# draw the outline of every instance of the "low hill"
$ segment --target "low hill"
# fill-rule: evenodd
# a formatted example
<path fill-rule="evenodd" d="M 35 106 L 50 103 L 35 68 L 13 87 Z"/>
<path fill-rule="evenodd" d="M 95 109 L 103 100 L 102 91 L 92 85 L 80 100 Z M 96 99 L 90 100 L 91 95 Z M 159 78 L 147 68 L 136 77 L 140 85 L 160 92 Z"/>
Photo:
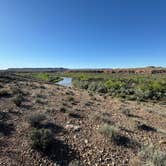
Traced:
<path fill-rule="evenodd" d="M 68 70 L 65 68 L 10 68 L 5 71 L 14 72 L 62 72 Z"/>

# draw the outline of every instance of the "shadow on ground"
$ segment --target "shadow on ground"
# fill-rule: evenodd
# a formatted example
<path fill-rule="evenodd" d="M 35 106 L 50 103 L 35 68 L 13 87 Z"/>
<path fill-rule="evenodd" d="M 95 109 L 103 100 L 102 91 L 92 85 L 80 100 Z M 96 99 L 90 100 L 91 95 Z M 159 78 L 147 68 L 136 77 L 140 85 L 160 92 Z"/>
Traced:
<path fill-rule="evenodd" d="M 81 119 L 84 118 L 80 115 L 76 113 L 69 113 L 69 116 L 76 119 Z"/>
<path fill-rule="evenodd" d="M 145 124 L 139 124 L 138 127 L 139 130 L 143 130 L 149 132 L 149 131 L 154 132 L 158 131 L 155 129 L 155 128 Z"/>
<path fill-rule="evenodd" d="M 42 124 L 38 127 L 41 128 L 49 129 L 55 134 L 62 132 L 65 132 L 64 128 L 60 126 L 50 122 L 49 122 L 45 124 Z"/>
<path fill-rule="evenodd" d="M 49 149 L 49 151 L 43 152 L 43 155 L 46 155 L 49 159 L 50 160 L 57 164 L 61 166 L 69 166 L 70 163 L 74 161 L 79 161 L 80 163 L 79 159 L 79 156 L 77 152 L 72 149 L 71 148 L 69 145 L 64 142 L 60 140 L 54 140 Z"/>
<path fill-rule="evenodd" d="M 129 148 L 135 149 L 136 148 L 140 148 L 141 146 L 138 142 L 132 139 L 122 135 L 116 135 L 118 136 L 114 138 L 114 142 L 119 146 L 123 146 Z"/>
<path fill-rule="evenodd" d="M 45 151 L 41 153 L 45 156 L 47 156 L 47 158 L 60 166 L 69 166 L 71 162 L 74 163 L 78 163 L 76 164 L 81 166 L 79 159 L 80 158 L 78 153 L 70 147 L 67 143 L 63 141 L 58 139 L 54 139 L 51 144 L 46 151 Z M 47 129 L 53 130 L 51 131 L 56 135 L 58 133 L 65 132 L 64 128 L 53 123 L 47 123 L 40 126 L 41 127 Z M 71 166 L 73 166 L 72 164 Z"/>
<path fill-rule="evenodd" d="M 15 131 L 13 124 L 9 124 L 3 121 L 0 121 L 0 135 L 8 136 L 8 135 L 12 134 L 13 131 Z"/>

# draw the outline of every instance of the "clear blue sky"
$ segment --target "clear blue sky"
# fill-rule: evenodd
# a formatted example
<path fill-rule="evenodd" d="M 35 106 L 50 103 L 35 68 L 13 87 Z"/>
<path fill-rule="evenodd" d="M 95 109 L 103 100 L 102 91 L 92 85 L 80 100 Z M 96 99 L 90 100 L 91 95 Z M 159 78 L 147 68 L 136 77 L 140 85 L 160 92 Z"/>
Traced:
<path fill-rule="evenodd" d="M 80 68 L 92 68 L 101 67 L 105 68 L 120 67 L 136 67 L 152 65 L 159 66 L 166 66 L 166 0 L 0 0 L 0 68 L 17 67 L 57 67 Z"/>

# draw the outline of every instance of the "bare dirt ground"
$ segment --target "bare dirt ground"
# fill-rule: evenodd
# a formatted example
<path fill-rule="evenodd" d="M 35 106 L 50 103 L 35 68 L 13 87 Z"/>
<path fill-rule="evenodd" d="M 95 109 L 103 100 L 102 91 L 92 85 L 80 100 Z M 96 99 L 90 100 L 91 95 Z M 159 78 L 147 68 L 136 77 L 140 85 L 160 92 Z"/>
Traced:
<path fill-rule="evenodd" d="M 91 166 L 125 166 L 130 165 L 131 161 L 137 156 L 140 149 L 143 145 L 152 143 L 156 148 L 162 151 L 166 151 L 166 105 L 157 103 L 149 103 L 129 101 L 125 101 L 118 99 L 114 99 L 108 96 L 104 96 L 97 94 L 92 94 L 82 90 L 70 88 L 29 80 L 23 80 L 11 77 L 0 77 L 0 111 L 7 125 L 2 129 L 0 129 L 0 166 L 45 166 L 68 165 L 72 166 L 76 165 Z M 46 115 L 47 119 L 43 124 L 46 128 L 50 128 L 54 132 L 55 141 L 49 153 L 41 153 L 31 148 L 30 143 L 29 134 L 32 127 L 31 127 L 27 121 L 27 117 L 34 113 L 42 113 Z M 117 128 L 122 140 L 118 142 L 111 141 L 109 138 L 99 132 L 99 128 L 105 123 L 113 125 Z M 12 101 L 19 88 L 24 98 L 23 102 L 18 106 Z"/>

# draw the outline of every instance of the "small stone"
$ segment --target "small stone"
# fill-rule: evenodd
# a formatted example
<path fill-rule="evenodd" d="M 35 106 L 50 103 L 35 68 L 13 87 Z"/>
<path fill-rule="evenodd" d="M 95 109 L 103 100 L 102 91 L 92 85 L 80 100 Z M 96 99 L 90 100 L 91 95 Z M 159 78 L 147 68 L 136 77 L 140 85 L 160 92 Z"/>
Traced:
<path fill-rule="evenodd" d="M 86 139 L 84 140 L 85 144 L 88 144 L 88 140 Z"/>
<path fill-rule="evenodd" d="M 76 126 L 72 124 L 67 124 L 65 127 L 65 128 L 70 130 L 79 131 L 81 129 L 80 126 Z"/>
<path fill-rule="evenodd" d="M 159 144 L 166 144 L 166 140 L 161 140 L 160 142 L 159 140 Z"/>
<path fill-rule="evenodd" d="M 76 136 L 75 134 L 73 138 L 75 139 L 78 138 L 77 134 Z"/>

